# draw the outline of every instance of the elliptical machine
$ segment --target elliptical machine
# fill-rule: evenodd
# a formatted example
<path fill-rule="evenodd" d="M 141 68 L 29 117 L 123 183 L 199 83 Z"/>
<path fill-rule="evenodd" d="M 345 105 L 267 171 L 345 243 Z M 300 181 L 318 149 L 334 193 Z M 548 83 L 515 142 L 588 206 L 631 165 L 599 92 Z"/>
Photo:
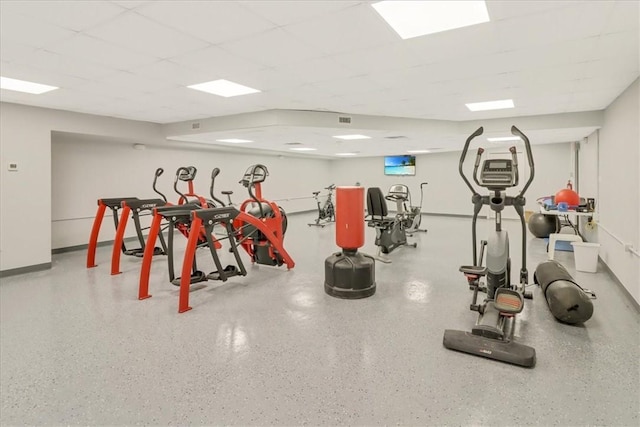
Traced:
<path fill-rule="evenodd" d="M 510 147 L 511 159 L 487 159 L 483 162 L 479 179 L 477 174 L 484 148 L 478 148 L 473 171 L 473 180 L 478 186 L 489 189 L 492 195 L 482 196 L 476 191 L 463 172 L 463 165 L 471 140 L 483 133 L 482 127 L 476 130 L 466 141 L 459 163 L 459 173 L 471 191 L 474 210 L 472 223 L 473 265 L 460 267 L 459 271 L 465 274 L 473 295 L 470 309 L 479 313 L 478 320 L 471 332 L 452 330 L 445 330 L 443 343 L 446 348 L 526 367 L 534 367 L 536 360 L 535 349 L 513 341 L 516 315 L 524 309 L 524 298 L 532 299 L 532 293 L 525 290 L 528 283 L 528 272 L 526 266 L 526 230 L 523 210 L 526 202 L 524 195 L 534 177 L 534 163 L 528 138 L 513 125 L 510 131 L 524 141 L 530 172 L 528 181 L 516 197 L 506 195 L 506 189 L 517 186 L 519 179 L 517 155 L 515 147 Z M 501 213 L 505 206 L 513 206 L 520 218 L 522 234 L 522 265 L 518 284 L 511 283 L 511 261 L 509 253 L 509 243 L 507 231 L 502 229 Z M 476 220 L 483 205 L 488 205 L 495 214 L 495 230 L 486 241 L 481 241 L 479 258 L 477 253 Z M 477 304 L 478 291 L 486 291 L 487 297 L 483 303 Z M 483 287 L 480 281 L 482 277 L 486 277 L 486 287 Z M 486 249 L 486 265 L 482 265 Z"/>
<path fill-rule="evenodd" d="M 324 204 L 321 204 L 319 195 L 321 191 L 317 191 L 312 193 L 317 203 L 318 217 L 315 221 L 315 223 L 309 223 L 308 226 L 315 226 L 324 227 L 327 223 L 335 221 L 335 209 L 334 205 L 332 201 L 333 190 L 336 188 L 335 184 L 331 184 L 331 185 L 324 188 L 329 191 Z"/>

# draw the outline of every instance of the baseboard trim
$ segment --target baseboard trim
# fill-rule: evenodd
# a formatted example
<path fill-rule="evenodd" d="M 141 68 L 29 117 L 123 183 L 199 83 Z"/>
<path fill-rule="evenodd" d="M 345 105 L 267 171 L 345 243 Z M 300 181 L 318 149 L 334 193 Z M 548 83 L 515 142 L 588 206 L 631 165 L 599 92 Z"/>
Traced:
<path fill-rule="evenodd" d="M 88 244 L 80 244 L 82 245 L 77 245 L 59 248 L 53 249 L 51 250 L 52 255 L 60 254 L 70 252 L 81 250 L 85 250 L 88 248 Z M 106 241 L 102 241 L 97 243 L 97 247 L 112 246 L 115 240 L 108 240 Z M 124 243 L 132 242 L 136 242 L 138 241 L 137 237 L 128 237 L 124 239 Z"/>
<path fill-rule="evenodd" d="M 599 255 L 598 258 L 601 265 L 605 267 L 605 269 L 613 279 L 617 286 L 620 288 L 637 312 L 640 313 L 640 304 L 633 296 L 619 279 L 611 269 L 604 261 Z"/>
<path fill-rule="evenodd" d="M 53 263 L 49 262 L 48 263 L 44 263 L 11 269 L 5 270 L 0 271 L 0 278 L 3 278 L 11 276 L 19 275 L 27 273 L 42 271 L 51 269 Z"/>

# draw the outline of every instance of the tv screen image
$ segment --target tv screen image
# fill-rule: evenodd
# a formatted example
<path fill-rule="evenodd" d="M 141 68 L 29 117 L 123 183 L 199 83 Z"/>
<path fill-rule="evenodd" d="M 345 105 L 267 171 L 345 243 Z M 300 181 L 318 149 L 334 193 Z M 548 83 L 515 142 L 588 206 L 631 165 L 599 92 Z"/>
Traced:
<path fill-rule="evenodd" d="M 385 156 L 384 161 L 384 175 L 390 175 L 400 176 L 415 175 L 416 173 L 416 157 L 412 155 L 400 155 L 396 156 Z"/>

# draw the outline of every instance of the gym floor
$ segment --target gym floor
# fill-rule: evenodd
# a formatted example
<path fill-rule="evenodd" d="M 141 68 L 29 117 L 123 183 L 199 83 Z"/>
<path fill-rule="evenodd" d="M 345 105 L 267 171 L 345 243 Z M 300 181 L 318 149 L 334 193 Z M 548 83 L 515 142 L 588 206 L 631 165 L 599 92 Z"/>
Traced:
<path fill-rule="evenodd" d="M 582 326 L 561 325 L 552 316 L 539 288 L 532 286 L 534 295 L 519 318 L 516 339 L 537 349 L 537 367 L 528 369 L 447 350 L 441 343 L 444 329 L 470 330 L 477 315 L 468 309 L 472 294 L 457 266 L 471 263 L 470 218 L 424 216 L 423 225 L 430 231 L 413 235 L 418 248 L 400 248 L 390 254 L 393 264 L 376 263 L 377 293 L 364 300 L 339 300 L 323 293 L 324 259 L 336 250 L 333 224 L 323 228 L 309 227 L 313 213 L 291 215 L 284 245 L 297 263 L 294 269 L 247 265 L 248 276 L 193 287 L 190 312 L 177 314 L 177 288 L 169 284 L 165 258 L 154 259 L 149 300 L 137 301 L 139 258 L 124 257 L 121 276 L 109 276 L 110 247 L 98 248 L 96 269 L 84 269 L 86 251 L 54 255 L 52 270 L 4 278 L 0 287 L 1 377 L 1 425 L 167 425 L 509 425 L 640 425 L 639 316 L 637 309 L 601 264 L 596 274 L 576 272 L 571 252 L 556 252 L 556 257 L 582 286 L 597 293 L 594 316 Z M 537 263 L 546 260 L 545 242 L 527 235 L 530 282 Z M 520 267 L 519 222 L 504 221 L 510 231 L 514 276 Z M 366 228 L 365 253 L 375 254 L 374 229 Z M 213 270 L 207 252 L 198 255 L 203 271 Z M 478 235 L 491 224 L 483 219 Z"/>

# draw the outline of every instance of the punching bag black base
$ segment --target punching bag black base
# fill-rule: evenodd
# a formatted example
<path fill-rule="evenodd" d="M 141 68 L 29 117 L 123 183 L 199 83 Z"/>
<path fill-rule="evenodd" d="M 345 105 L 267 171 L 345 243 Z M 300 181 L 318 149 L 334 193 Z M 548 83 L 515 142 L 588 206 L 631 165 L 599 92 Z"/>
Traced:
<path fill-rule="evenodd" d="M 375 261 L 373 257 L 356 251 L 345 251 L 335 253 L 325 260 L 325 282 L 324 287 L 327 294 L 331 296 L 346 299 L 356 299 L 365 298 L 375 294 L 376 289 L 375 276 Z"/>

